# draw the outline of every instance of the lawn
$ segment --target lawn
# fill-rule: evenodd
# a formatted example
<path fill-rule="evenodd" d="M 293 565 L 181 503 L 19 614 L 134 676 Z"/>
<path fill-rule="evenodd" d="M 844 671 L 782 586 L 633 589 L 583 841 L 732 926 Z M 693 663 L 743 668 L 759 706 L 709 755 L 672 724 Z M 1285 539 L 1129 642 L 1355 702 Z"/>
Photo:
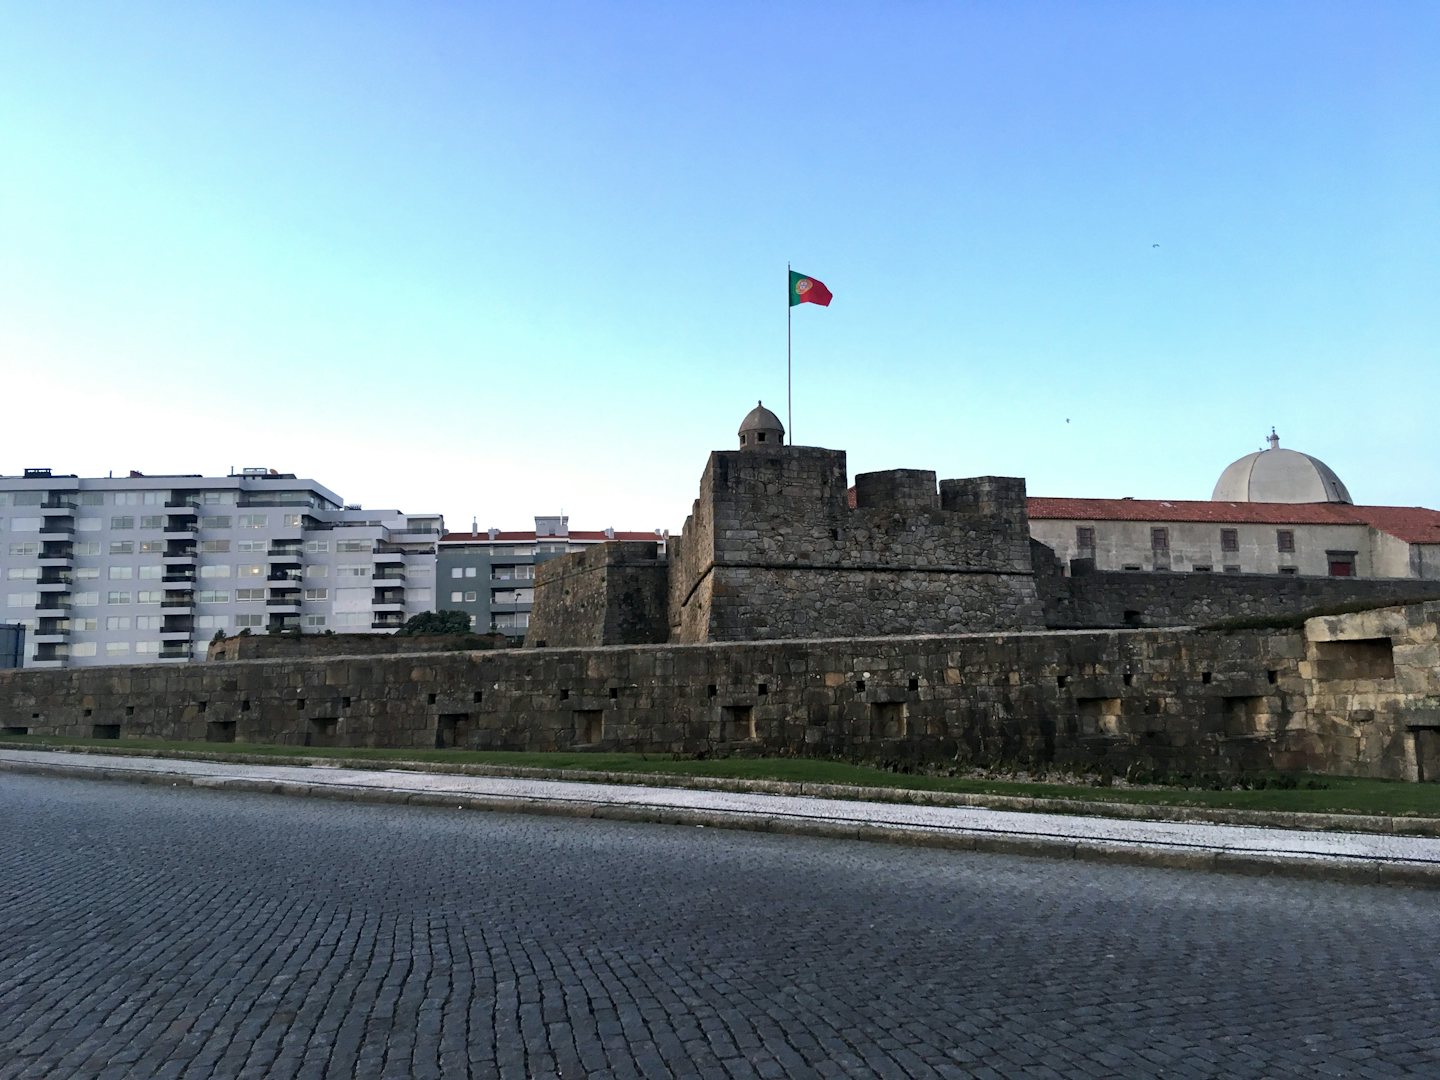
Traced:
<path fill-rule="evenodd" d="M 532 753 L 493 751 L 316 748 L 238 743 L 219 744 L 140 740 L 65 739 L 35 736 L 6 736 L 0 747 L 76 746 L 118 753 L 134 752 L 225 759 L 240 755 L 273 759 L 278 764 L 311 764 L 318 760 L 393 767 L 432 764 L 631 774 L 638 782 L 647 778 L 697 777 L 801 783 L 1132 804 L 1274 811 L 1440 817 L 1440 784 L 1420 784 L 1339 777 L 1300 777 L 1300 787 L 1253 790 L 1114 786 L 1008 780 L 979 775 L 941 776 L 907 774 L 831 760 L 800 758 L 675 759 L 654 754 L 577 752 Z"/>

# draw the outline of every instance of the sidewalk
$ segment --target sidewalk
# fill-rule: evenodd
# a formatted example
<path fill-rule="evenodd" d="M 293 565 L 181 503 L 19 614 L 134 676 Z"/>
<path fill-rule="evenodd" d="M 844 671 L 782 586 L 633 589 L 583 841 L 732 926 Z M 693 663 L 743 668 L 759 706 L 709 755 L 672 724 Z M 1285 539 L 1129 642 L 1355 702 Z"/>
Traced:
<path fill-rule="evenodd" d="M 1188 822 L 1148 821 L 963 807 L 922 806 L 785 795 L 318 766 L 272 766 L 60 752 L 0 750 L 0 771 L 360 801 L 638 821 L 880 841 L 957 849 L 1251 874 L 1440 888 L 1440 838 L 1299 830 Z"/>

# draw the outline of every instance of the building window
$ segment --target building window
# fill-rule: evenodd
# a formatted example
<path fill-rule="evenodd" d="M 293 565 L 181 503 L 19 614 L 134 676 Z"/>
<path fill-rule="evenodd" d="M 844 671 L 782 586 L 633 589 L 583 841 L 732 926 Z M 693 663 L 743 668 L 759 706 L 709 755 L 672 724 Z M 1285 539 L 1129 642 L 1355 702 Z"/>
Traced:
<path fill-rule="evenodd" d="M 228 553 L 230 550 L 230 541 L 227 539 L 219 539 L 215 540 L 204 540 L 201 544 L 201 551 L 208 554 L 223 553 Z"/>
<path fill-rule="evenodd" d="M 91 657 L 97 655 L 97 643 L 93 642 L 74 643 L 71 648 L 71 655 L 74 657 Z"/>
<path fill-rule="evenodd" d="M 7 572 L 7 579 L 12 580 L 38 580 L 40 573 L 40 567 L 21 567 L 17 568 L 10 568 Z"/>
<path fill-rule="evenodd" d="M 231 517 L 227 515 L 212 515 L 202 517 L 200 523 L 201 527 L 207 529 L 227 529 L 231 527 L 232 521 Z"/>
<path fill-rule="evenodd" d="M 41 529 L 42 518 L 17 518 L 10 519 L 10 530 L 13 532 L 37 532 Z"/>
<path fill-rule="evenodd" d="M 1220 529 L 1221 549 L 1224 552 L 1238 552 L 1239 548 L 1238 541 L 1238 529 Z"/>
<path fill-rule="evenodd" d="M 453 603 L 458 603 L 463 602 L 464 595 L 462 591 L 452 591 L 450 594 L 450 601 Z"/>
<path fill-rule="evenodd" d="M 477 592 L 473 591 L 468 591 L 464 593 L 464 602 L 477 602 Z"/>
<path fill-rule="evenodd" d="M 252 588 L 240 588 L 235 591 L 235 602 L 263 602 L 265 598 L 265 590 L 262 588 L 258 589 Z"/>
<path fill-rule="evenodd" d="M 106 601 L 107 605 L 127 605 L 131 603 L 131 593 L 127 591 L 108 591 L 106 597 Z"/>
<path fill-rule="evenodd" d="M 163 517 L 159 515 L 149 515 L 140 517 L 140 528 L 143 530 L 159 530 L 163 528 Z"/>
<path fill-rule="evenodd" d="M 141 579 L 158 580 L 163 578 L 164 567 L 160 565 L 142 565 L 138 567 L 137 577 Z"/>
<path fill-rule="evenodd" d="M 328 588 L 306 588 L 304 591 L 304 600 L 313 602 L 328 601 Z"/>
<path fill-rule="evenodd" d="M 196 595 L 197 602 L 201 604 L 220 604 L 229 603 L 231 595 L 228 590 L 200 590 Z"/>
<path fill-rule="evenodd" d="M 154 540 L 140 541 L 138 548 L 139 553 L 144 554 L 158 554 L 162 553 L 164 549 L 164 545 L 162 541 Z"/>
<path fill-rule="evenodd" d="M 254 578 L 263 577 L 265 573 L 264 566 L 256 564 L 244 564 L 236 567 L 236 576 L 242 578 Z M 228 576 L 228 566 L 224 567 L 226 572 L 216 576 Z M 205 569 L 202 566 L 202 577 Z"/>
<path fill-rule="evenodd" d="M 1286 575 L 1295 575 L 1298 573 L 1298 569 L 1292 565 L 1278 568 L 1278 573 Z"/>
<path fill-rule="evenodd" d="M 284 527 L 289 528 L 299 528 L 302 523 L 302 515 L 298 514 L 283 514 Z"/>
<path fill-rule="evenodd" d="M 117 655 L 128 654 L 130 650 L 130 642 L 108 642 L 105 646 L 106 655 Z"/>
<path fill-rule="evenodd" d="M 163 598 L 163 593 L 158 590 L 151 590 L 147 591 L 141 591 L 136 594 L 136 603 L 141 604 L 158 604 L 162 602 Z"/>
<path fill-rule="evenodd" d="M 1327 551 L 1328 574 L 1333 577 L 1355 577 L 1355 552 Z"/>
<path fill-rule="evenodd" d="M 76 542 L 73 549 L 76 556 L 94 556 L 100 553 L 99 543 L 94 541 Z"/>
<path fill-rule="evenodd" d="M 464 577 L 464 568 L 456 566 L 451 568 L 451 575 L 452 579 L 459 579 Z"/>
<path fill-rule="evenodd" d="M 73 605 L 76 607 L 89 607 L 98 606 L 99 602 L 99 595 L 98 591 L 91 591 L 87 592 L 78 592 L 73 595 Z"/>
<path fill-rule="evenodd" d="M 315 615 L 304 615 L 302 621 L 303 625 L 308 627 L 321 628 L 325 627 L 326 623 L 326 615 L 317 614 Z"/>
<path fill-rule="evenodd" d="M 256 613 L 251 614 L 238 614 L 234 616 L 234 623 L 237 628 L 253 628 L 262 626 L 265 618 L 264 614 Z"/>
<path fill-rule="evenodd" d="M 202 565 L 199 570 L 199 574 L 200 578 L 231 577 L 231 568 L 229 564 L 210 564 L 208 565 Z"/>
<path fill-rule="evenodd" d="M 335 549 L 338 552 L 354 553 L 357 552 L 366 552 L 370 551 L 372 546 L 370 541 L 352 540 L 341 540 L 336 542 Z"/>
<path fill-rule="evenodd" d="M 195 619 L 195 628 L 200 629 L 223 629 L 229 627 L 229 616 L 224 614 L 216 614 L 214 615 L 198 615 Z"/>
<path fill-rule="evenodd" d="M 113 498 L 113 504 L 119 506 L 140 505 L 139 492 L 115 492 Z"/>
<path fill-rule="evenodd" d="M 268 550 L 269 544 L 268 540 L 242 540 L 236 541 L 236 551 L 253 553 L 264 552 Z"/>
<path fill-rule="evenodd" d="M 135 652 L 142 654 L 154 654 L 159 652 L 161 647 L 161 643 L 156 641 L 144 641 L 135 644 Z"/>
<path fill-rule="evenodd" d="M 1291 553 L 1295 552 L 1295 539 L 1293 530 L 1277 530 L 1277 550 L 1282 553 Z"/>
<path fill-rule="evenodd" d="M 77 580 L 91 580 L 98 579 L 100 571 L 100 567 L 77 567 L 74 572 L 74 578 Z"/>
<path fill-rule="evenodd" d="M 158 630 L 162 628 L 163 622 L 163 617 L 158 615 L 143 615 L 135 617 L 134 622 L 135 628 L 143 630 Z"/>
<path fill-rule="evenodd" d="M 328 553 L 329 549 L 329 540 L 310 540 L 305 543 L 305 551 L 311 553 Z"/>
<path fill-rule="evenodd" d="M 1151 542 L 1152 552 L 1157 553 L 1168 553 L 1169 549 L 1169 543 L 1168 528 L 1161 527 L 1151 528 Z"/>
<path fill-rule="evenodd" d="M 1082 550 L 1094 550 L 1095 546 L 1095 529 L 1092 527 L 1083 527 L 1076 527 L 1076 547 Z"/>
<path fill-rule="evenodd" d="M 131 618 L 127 616 L 112 616 L 105 619 L 105 628 L 108 631 L 121 630 L 127 630 L 131 628 Z"/>
<path fill-rule="evenodd" d="M 112 541 L 109 545 L 109 554 L 113 555 L 130 554 L 134 554 L 134 541 Z"/>
<path fill-rule="evenodd" d="M 135 517 L 126 515 L 128 516 L 115 516 L 110 519 L 110 528 L 113 530 L 127 530 L 135 528 Z"/>
<path fill-rule="evenodd" d="M 13 543 L 9 545 L 9 554 L 12 556 L 33 556 L 38 554 L 40 547 L 39 543 L 30 542 L 25 543 Z"/>
<path fill-rule="evenodd" d="M 241 514 L 238 520 L 238 527 L 243 528 L 265 528 L 268 524 L 268 515 L 260 514 Z"/>
<path fill-rule="evenodd" d="M 1209 573 L 1213 571 L 1213 567 L 1210 565 L 1201 565 L 1197 564 L 1192 567 L 1193 572 L 1202 573 Z"/>
<path fill-rule="evenodd" d="M 134 567 L 126 565 L 113 565 L 108 568 L 108 580 L 131 580 L 134 576 Z"/>
<path fill-rule="evenodd" d="M 96 506 L 103 505 L 103 493 L 99 492 L 81 492 L 79 499 L 79 505 L 86 506 Z"/>

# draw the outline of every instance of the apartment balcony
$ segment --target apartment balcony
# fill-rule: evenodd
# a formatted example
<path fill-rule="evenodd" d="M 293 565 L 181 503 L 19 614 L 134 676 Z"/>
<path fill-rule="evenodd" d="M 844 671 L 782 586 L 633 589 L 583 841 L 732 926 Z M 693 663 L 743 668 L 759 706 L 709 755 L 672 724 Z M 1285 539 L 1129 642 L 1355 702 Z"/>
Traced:
<path fill-rule="evenodd" d="M 47 540 L 43 545 L 37 562 L 41 568 L 69 569 L 74 563 L 73 541 L 63 540 Z"/>
<path fill-rule="evenodd" d="M 187 590 L 173 593 L 165 593 L 160 605 L 167 615 L 183 613 L 187 614 L 191 612 L 195 605 L 193 592 Z"/>
<path fill-rule="evenodd" d="M 162 628 L 159 634 L 162 643 L 168 642 L 177 643 L 189 643 L 193 635 L 193 625 L 187 624 L 183 627 L 178 626 Z"/>
<path fill-rule="evenodd" d="M 405 595 L 402 589 L 387 588 L 389 589 L 376 589 L 371 605 L 377 609 L 393 607 L 403 609 L 405 605 Z"/>
<path fill-rule="evenodd" d="M 72 608 L 71 601 L 67 595 L 59 594 L 42 594 L 36 604 L 34 609 L 37 619 L 52 618 L 69 618 Z"/>
<path fill-rule="evenodd" d="M 267 633 L 272 634 L 288 633 L 301 631 L 298 617 L 292 616 L 285 616 L 272 612 L 270 621 L 267 626 Z"/>
<path fill-rule="evenodd" d="M 42 503 L 39 508 L 41 516 L 45 518 L 60 517 L 72 517 L 78 508 L 77 503 L 71 500 L 61 498 L 48 500 Z"/>
<path fill-rule="evenodd" d="M 37 646 L 67 644 L 72 632 L 69 628 L 52 628 L 43 630 L 37 630 L 32 639 Z"/>
<path fill-rule="evenodd" d="M 377 567 L 372 576 L 372 581 L 377 582 L 398 581 L 402 582 L 407 578 L 402 564 L 401 566 L 395 567 L 387 566 L 383 568 Z"/>
<path fill-rule="evenodd" d="M 405 556 L 402 552 L 394 551 L 378 551 L 373 555 L 376 566 L 376 572 L 380 572 L 385 568 L 392 567 L 398 565 L 404 567 Z"/>
<path fill-rule="evenodd" d="M 190 642 L 172 643 L 164 644 L 156 656 L 161 661 L 188 661 L 192 659 L 193 652 Z"/>
<path fill-rule="evenodd" d="M 188 520 L 168 518 L 164 526 L 162 536 L 166 541 L 192 542 L 199 530 L 198 523 L 193 519 Z"/>
<path fill-rule="evenodd" d="M 196 547 L 190 546 L 174 545 L 167 548 L 166 552 L 162 556 L 162 563 L 168 568 L 193 566 L 197 557 Z M 177 571 L 171 569 L 172 573 Z"/>
<path fill-rule="evenodd" d="M 73 536 L 76 530 L 74 516 L 66 516 L 44 518 L 39 531 L 42 537 L 65 536 Z"/>
<path fill-rule="evenodd" d="M 68 653 L 64 656 L 53 656 L 42 658 L 38 655 L 26 666 L 32 669 L 55 669 L 65 667 L 68 661 Z"/>
<path fill-rule="evenodd" d="M 288 566 L 298 566 L 302 564 L 304 559 L 303 548 L 299 547 L 271 547 L 267 553 L 267 561 L 271 567 Z"/>
<path fill-rule="evenodd" d="M 402 615 L 377 614 L 372 618 L 371 629 L 387 629 L 391 630 L 398 629 L 404 626 L 405 620 Z"/>
<path fill-rule="evenodd" d="M 42 593 L 64 593 L 70 591 L 72 584 L 70 575 L 59 575 L 43 576 L 35 583 L 38 591 Z"/>
<path fill-rule="evenodd" d="M 192 587 L 197 579 L 195 569 L 181 567 L 162 575 L 162 585 L 166 590 Z"/>
<path fill-rule="evenodd" d="M 173 500 L 165 503 L 165 509 L 168 516 L 178 518 L 197 518 L 199 514 L 198 506 L 193 502 L 188 500 Z"/>
<path fill-rule="evenodd" d="M 299 615 L 301 608 L 301 602 L 299 596 L 277 596 L 272 594 L 266 601 L 267 610 L 272 615 Z"/>

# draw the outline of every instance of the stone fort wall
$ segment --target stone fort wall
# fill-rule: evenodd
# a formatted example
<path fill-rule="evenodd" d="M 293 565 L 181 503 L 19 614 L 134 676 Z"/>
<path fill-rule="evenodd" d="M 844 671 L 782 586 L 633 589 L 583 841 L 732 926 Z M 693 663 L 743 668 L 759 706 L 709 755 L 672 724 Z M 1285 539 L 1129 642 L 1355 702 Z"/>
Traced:
<path fill-rule="evenodd" d="M 1027 763 L 1122 771 L 1132 765 L 1178 772 L 1260 772 L 1276 769 L 1403 779 L 1440 779 L 1440 602 L 1309 621 L 1304 630 L 1223 632 L 1152 630 L 925 636 L 745 643 L 463 652 L 0 672 L 0 734 L 144 738 L 412 748 L 457 747 L 535 751 L 583 748 L 681 754 L 738 753 L 840 757 L 875 762 Z"/>

